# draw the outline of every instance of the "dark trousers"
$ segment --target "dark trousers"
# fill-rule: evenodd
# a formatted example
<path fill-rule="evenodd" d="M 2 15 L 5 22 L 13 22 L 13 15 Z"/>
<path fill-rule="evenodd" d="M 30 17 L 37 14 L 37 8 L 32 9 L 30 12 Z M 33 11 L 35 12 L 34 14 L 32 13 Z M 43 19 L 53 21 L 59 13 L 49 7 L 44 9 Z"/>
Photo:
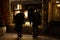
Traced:
<path fill-rule="evenodd" d="M 22 36 L 22 25 L 16 25 L 16 30 L 19 38 L 20 37 Z"/>
<path fill-rule="evenodd" d="M 37 37 L 38 35 L 38 25 L 33 24 L 33 29 L 32 27 L 33 31 L 33 37 Z"/>

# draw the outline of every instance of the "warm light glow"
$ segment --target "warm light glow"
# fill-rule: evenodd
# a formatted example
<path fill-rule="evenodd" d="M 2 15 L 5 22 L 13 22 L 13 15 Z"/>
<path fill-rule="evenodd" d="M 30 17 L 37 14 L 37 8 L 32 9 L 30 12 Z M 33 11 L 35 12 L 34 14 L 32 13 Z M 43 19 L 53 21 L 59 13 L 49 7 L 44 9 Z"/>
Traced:
<path fill-rule="evenodd" d="M 28 18 L 28 10 L 27 10 L 23 13 L 25 14 L 25 18 Z"/>
<path fill-rule="evenodd" d="M 36 12 L 36 10 L 33 11 Z"/>
<path fill-rule="evenodd" d="M 56 3 L 59 3 L 59 1 L 56 1 Z"/>
<path fill-rule="evenodd" d="M 58 7 L 60 7 L 60 4 L 57 4 Z"/>
<path fill-rule="evenodd" d="M 15 11 L 15 17 L 16 15 L 17 14 L 21 12 L 19 11 Z"/>
<path fill-rule="evenodd" d="M 22 10 L 22 4 L 17 4 L 17 10 L 20 10 L 18 9 Z"/>
<path fill-rule="evenodd" d="M 17 4 L 17 9 L 20 9 L 19 4 Z"/>
<path fill-rule="evenodd" d="M 19 7 L 20 9 L 21 11 L 22 9 L 22 5 L 21 3 Z"/>
<path fill-rule="evenodd" d="M 25 25 L 30 25 L 30 22 L 25 22 Z"/>

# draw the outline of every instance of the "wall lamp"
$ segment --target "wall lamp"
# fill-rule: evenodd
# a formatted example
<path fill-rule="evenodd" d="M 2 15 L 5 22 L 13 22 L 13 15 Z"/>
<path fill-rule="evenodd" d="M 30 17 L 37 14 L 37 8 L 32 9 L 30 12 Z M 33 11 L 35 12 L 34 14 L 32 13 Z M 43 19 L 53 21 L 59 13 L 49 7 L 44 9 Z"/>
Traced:
<path fill-rule="evenodd" d="M 60 7 L 60 4 L 57 4 L 57 7 Z"/>

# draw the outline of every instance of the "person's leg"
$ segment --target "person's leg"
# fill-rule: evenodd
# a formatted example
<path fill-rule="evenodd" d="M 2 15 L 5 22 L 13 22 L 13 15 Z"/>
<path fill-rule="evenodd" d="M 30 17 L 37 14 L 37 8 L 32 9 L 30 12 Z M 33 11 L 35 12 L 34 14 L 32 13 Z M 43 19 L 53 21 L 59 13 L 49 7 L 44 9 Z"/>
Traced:
<path fill-rule="evenodd" d="M 17 40 L 19 40 L 21 38 L 20 31 L 21 33 L 20 29 L 20 25 L 17 25 L 16 27 L 17 37 L 18 35 Z"/>
<path fill-rule="evenodd" d="M 22 37 L 22 24 L 20 27 L 20 37 Z"/>
<path fill-rule="evenodd" d="M 36 35 L 35 30 L 35 26 L 34 24 L 32 28 L 33 30 L 33 38 L 35 38 L 35 33 Z"/>
<path fill-rule="evenodd" d="M 33 25 L 33 38 L 39 38 L 37 37 L 38 35 L 38 26 L 37 25 Z"/>
<path fill-rule="evenodd" d="M 19 37 L 19 25 L 16 25 L 15 29 L 17 33 L 18 37 Z"/>
<path fill-rule="evenodd" d="M 35 35 L 37 38 L 38 34 L 38 26 L 34 29 L 36 30 Z"/>
<path fill-rule="evenodd" d="M 18 29 L 18 37 L 22 37 L 22 25 L 20 25 Z"/>
<path fill-rule="evenodd" d="M 18 37 L 21 37 L 22 33 L 22 29 L 21 25 L 18 25 L 16 30 L 17 30 Z"/>

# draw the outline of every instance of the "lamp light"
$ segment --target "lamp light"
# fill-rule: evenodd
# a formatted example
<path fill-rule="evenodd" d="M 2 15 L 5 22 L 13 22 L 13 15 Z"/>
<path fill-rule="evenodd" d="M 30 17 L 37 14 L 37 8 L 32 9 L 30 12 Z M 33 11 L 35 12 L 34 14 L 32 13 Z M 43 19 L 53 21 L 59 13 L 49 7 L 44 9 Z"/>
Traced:
<path fill-rule="evenodd" d="M 60 7 L 60 4 L 57 4 L 57 7 Z"/>

